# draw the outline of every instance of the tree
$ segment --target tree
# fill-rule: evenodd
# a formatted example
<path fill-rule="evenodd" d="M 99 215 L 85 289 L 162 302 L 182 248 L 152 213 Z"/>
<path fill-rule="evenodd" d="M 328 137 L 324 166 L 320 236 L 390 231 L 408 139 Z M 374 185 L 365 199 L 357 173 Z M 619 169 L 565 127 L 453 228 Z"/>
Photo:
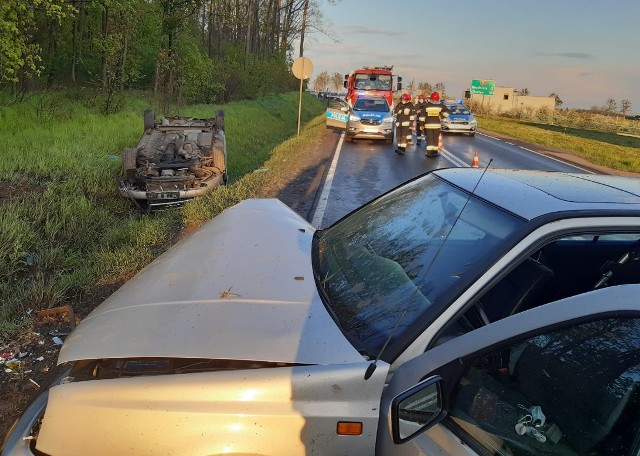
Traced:
<path fill-rule="evenodd" d="M 441 98 L 444 98 L 445 96 L 445 85 L 443 82 L 439 82 L 434 85 L 434 90 L 438 92 L 441 96 Z"/>
<path fill-rule="evenodd" d="M 624 99 L 620 101 L 621 107 L 621 111 L 624 116 L 626 116 L 626 115 L 631 109 L 632 104 L 631 104 L 630 100 L 626 99 Z"/>
<path fill-rule="evenodd" d="M 33 40 L 37 30 L 37 24 L 39 20 L 48 23 L 59 23 L 65 18 L 74 14 L 76 10 L 64 0 L 1 0 L 0 5 L 0 53 L 0 85 L 20 82 L 22 79 L 40 75 L 43 69 L 42 62 L 42 46 Z"/>
<path fill-rule="evenodd" d="M 552 92 L 549 96 L 549 97 L 553 97 L 555 100 L 555 107 L 558 108 L 563 104 L 563 102 L 559 96 L 554 92 Z"/>
<path fill-rule="evenodd" d="M 415 81 L 412 79 L 410 83 L 406 85 L 406 90 L 409 94 L 413 94 L 413 93 L 415 90 Z"/>
<path fill-rule="evenodd" d="M 340 92 L 343 87 L 343 81 L 344 81 L 343 77 L 344 76 L 339 73 L 335 72 L 331 77 L 331 85 L 333 89 L 334 92 Z"/>
<path fill-rule="evenodd" d="M 608 98 L 606 102 L 605 107 L 605 111 L 608 113 L 612 113 L 616 112 L 617 108 L 617 103 L 615 99 L 611 98 Z"/>
<path fill-rule="evenodd" d="M 524 88 L 517 90 L 517 92 L 516 92 L 518 96 L 528 96 L 529 94 L 529 89 L 527 88 Z"/>
<path fill-rule="evenodd" d="M 313 83 L 314 90 L 317 92 L 327 92 L 330 85 L 330 79 L 329 75 L 325 70 L 317 75 Z"/>
<path fill-rule="evenodd" d="M 428 97 L 433 91 L 432 85 L 430 83 L 426 82 L 420 82 L 418 85 L 418 91 L 424 94 Z"/>

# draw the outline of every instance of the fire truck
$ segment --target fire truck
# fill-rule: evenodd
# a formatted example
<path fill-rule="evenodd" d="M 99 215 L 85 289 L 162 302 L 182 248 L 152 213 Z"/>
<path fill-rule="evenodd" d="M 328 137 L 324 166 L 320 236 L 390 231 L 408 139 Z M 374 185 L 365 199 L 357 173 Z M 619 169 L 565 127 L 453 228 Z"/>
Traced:
<path fill-rule="evenodd" d="M 393 106 L 394 78 L 396 85 L 396 90 L 401 90 L 402 86 L 401 82 L 402 78 L 392 73 L 393 66 L 385 66 L 379 67 L 368 66 L 353 71 L 344 77 L 344 86 L 347 90 L 347 101 L 351 107 L 359 96 L 374 96 L 383 97 L 387 99 L 389 106 Z"/>

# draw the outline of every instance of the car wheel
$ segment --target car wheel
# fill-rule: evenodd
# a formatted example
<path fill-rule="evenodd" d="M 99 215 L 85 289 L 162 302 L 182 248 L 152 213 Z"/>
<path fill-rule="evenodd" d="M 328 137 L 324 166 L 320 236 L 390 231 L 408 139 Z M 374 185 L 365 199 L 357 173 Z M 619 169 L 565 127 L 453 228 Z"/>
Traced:
<path fill-rule="evenodd" d="M 226 173 L 225 148 L 220 143 L 216 142 L 213 146 L 212 152 L 213 164 L 214 167 L 219 169 L 221 172 Z"/>
<path fill-rule="evenodd" d="M 470 138 L 471 137 L 474 137 L 475 136 L 475 132 L 471 132 L 473 133 L 469 133 Z"/>
<path fill-rule="evenodd" d="M 146 131 L 150 129 L 153 129 L 155 125 L 155 111 L 154 111 L 150 109 L 146 109 L 144 112 L 143 116 L 144 126 L 144 131 Z"/>
<path fill-rule="evenodd" d="M 123 156 L 123 169 L 125 178 L 128 182 L 132 182 L 135 178 L 136 168 L 137 150 L 133 148 L 125 148 Z"/>
<path fill-rule="evenodd" d="M 345 135 L 345 140 L 348 142 L 353 142 L 354 140 L 354 138 L 348 135 Z"/>
<path fill-rule="evenodd" d="M 225 124 L 224 111 L 220 110 L 219 109 L 216 113 L 216 127 L 220 130 L 224 131 L 225 129 Z"/>

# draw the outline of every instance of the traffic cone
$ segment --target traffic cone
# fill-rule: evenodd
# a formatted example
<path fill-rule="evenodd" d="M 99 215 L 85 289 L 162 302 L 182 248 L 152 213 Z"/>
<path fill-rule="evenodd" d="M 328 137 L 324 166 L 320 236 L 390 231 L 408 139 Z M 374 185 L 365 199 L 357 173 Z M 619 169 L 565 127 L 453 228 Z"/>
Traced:
<path fill-rule="evenodd" d="M 438 142 L 438 150 L 443 150 L 442 134 L 440 132 Z"/>
<path fill-rule="evenodd" d="M 473 160 L 471 166 L 471 167 L 478 168 L 479 166 L 479 161 L 478 152 L 476 151 L 474 155 Z"/>

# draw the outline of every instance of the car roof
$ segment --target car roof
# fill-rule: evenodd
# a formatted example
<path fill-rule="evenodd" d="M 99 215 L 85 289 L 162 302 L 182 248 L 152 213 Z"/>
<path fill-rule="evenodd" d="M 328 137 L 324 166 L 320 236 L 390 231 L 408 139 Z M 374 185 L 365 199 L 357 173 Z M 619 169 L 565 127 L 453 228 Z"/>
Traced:
<path fill-rule="evenodd" d="M 436 175 L 465 190 L 527 220 L 551 214 L 562 214 L 564 218 L 567 212 L 574 212 L 583 215 L 594 215 L 617 212 L 635 212 L 640 216 L 640 179 L 631 177 L 507 169 L 449 168 L 435 171 Z"/>

